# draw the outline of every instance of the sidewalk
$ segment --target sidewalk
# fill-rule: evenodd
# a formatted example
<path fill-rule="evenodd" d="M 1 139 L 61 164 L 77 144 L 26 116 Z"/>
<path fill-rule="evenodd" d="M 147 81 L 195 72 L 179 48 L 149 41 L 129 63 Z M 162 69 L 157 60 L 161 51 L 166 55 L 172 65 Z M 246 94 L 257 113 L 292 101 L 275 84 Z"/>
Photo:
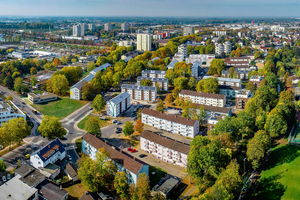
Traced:
<path fill-rule="evenodd" d="M 65 117 L 65 118 L 60 121 L 62 122 L 67 121 L 73 118 L 74 118 L 74 115 L 75 117 L 78 113 L 79 112 L 85 109 L 86 109 L 86 108 L 91 106 L 92 102 L 90 102 L 88 103 L 82 107 L 78 109 L 69 115 Z M 92 109 L 91 111 L 93 111 Z"/>

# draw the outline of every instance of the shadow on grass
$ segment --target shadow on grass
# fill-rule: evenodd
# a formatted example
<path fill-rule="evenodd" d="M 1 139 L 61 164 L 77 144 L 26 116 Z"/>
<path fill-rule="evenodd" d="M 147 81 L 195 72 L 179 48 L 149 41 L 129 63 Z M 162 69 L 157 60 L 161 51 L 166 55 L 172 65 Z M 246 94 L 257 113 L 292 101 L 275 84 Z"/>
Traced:
<path fill-rule="evenodd" d="M 150 182 L 150 189 L 151 189 L 159 182 L 161 178 L 165 177 L 167 174 L 167 172 L 166 171 L 161 169 L 161 168 L 153 166 L 149 166 L 149 170 Z M 152 172 L 156 172 L 155 173 L 153 176 Z"/>
<path fill-rule="evenodd" d="M 62 98 L 58 97 L 57 98 L 57 99 L 52 101 L 44 102 L 37 104 L 40 105 L 46 105 L 50 103 L 51 103 L 62 100 Z"/>
<path fill-rule="evenodd" d="M 272 151 L 266 169 L 270 169 L 276 166 L 281 165 L 285 163 L 290 163 L 300 155 L 298 147 L 291 145 L 284 145 L 286 146 L 279 147 L 273 150 Z"/>
<path fill-rule="evenodd" d="M 251 198 L 249 199 L 268 200 L 280 200 L 286 190 L 286 187 L 278 181 L 277 180 L 281 178 L 283 176 L 283 172 L 269 177 L 260 179 L 258 188 L 255 190 L 258 192 L 253 193 Z"/>

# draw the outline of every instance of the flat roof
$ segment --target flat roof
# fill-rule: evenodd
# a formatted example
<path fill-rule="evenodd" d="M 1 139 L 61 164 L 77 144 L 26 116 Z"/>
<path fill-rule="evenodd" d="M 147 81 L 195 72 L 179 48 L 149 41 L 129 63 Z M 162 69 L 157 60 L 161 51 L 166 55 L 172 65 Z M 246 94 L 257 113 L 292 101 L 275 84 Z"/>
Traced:
<path fill-rule="evenodd" d="M 130 96 L 127 92 L 123 92 L 125 93 L 122 93 L 110 100 L 107 102 L 114 102 L 112 103 L 117 104 L 127 98 L 130 98 Z"/>
<path fill-rule="evenodd" d="M 137 80 L 140 81 L 144 79 L 148 79 L 154 82 L 158 81 L 162 81 L 167 82 L 168 80 L 168 78 L 158 78 L 144 77 L 137 77 Z"/>
<path fill-rule="evenodd" d="M 179 183 L 179 180 L 178 180 L 174 178 L 170 178 L 162 184 L 158 189 L 157 187 L 157 191 L 159 191 L 166 195 Z"/>
<path fill-rule="evenodd" d="M 122 84 L 121 88 L 133 89 L 138 90 L 152 90 L 150 91 L 156 90 L 156 87 L 150 86 L 144 86 L 129 84 Z"/>
<path fill-rule="evenodd" d="M 144 70 L 143 69 L 142 74 L 144 73 L 157 74 L 166 74 L 166 71 L 154 70 Z"/>

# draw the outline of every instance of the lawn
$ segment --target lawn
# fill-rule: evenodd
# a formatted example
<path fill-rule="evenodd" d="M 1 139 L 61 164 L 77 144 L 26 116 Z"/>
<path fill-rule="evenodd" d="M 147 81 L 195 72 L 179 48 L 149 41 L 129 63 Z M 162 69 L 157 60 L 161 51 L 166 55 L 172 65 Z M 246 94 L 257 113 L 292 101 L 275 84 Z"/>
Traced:
<path fill-rule="evenodd" d="M 86 121 L 90 118 L 95 118 L 99 121 L 100 125 L 100 127 L 104 127 L 109 125 L 110 124 L 109 120 L 110 122 L 110 118 L 106 118 L 106 120 L 104 120 L 98 119 L 100 118 L 95 116 L 89 115 L 86 117 L 78 123 L 78 127 L 82 129 L 85 129 L 85 125 Z"/>
<path fill-rule="evenodd" d="M 43 91 L 39 90 L 34 90 L 33 92 L 36 94 L 43 94 Z"/>
<path fill-rule="evenodd" d="M 149 170 L 150 182 L 150 189 L 151 189 L 159 182 L 161 178 L 165 177 L 167 174 L 168 173 L 164 170 L 158 167 L 154 166 L 149 166 Z M 152 172 L 155 172 L 155 175 L 152 175 Z"/>
<path fill-rule="evenodd" d="M 280 199 L 285 200 L 296 200 L 300 199 L 300 193 L 299 189 L 300 181 L 299 176 L 300 178 L 300 151 L 298 147 L 290 145 L 282 145 L 273 149 L 269 160 L 266 164 L 265 168 L 262 172 L 259 181 L 258 186 L 255 191 L 250 198 L 251 199 L 278 200 Z"/>
<path fill-rule="evenodd" d="M 32 106 L 44 115 L 55 116 L 61 119 L 62 119 L 70 114 L 76 110 L 80 108 L 87 103 L 89 103 L 87 101 L 83 101 L 73 100 L 68 97 L 66 98 L 58 98 L 58 100 L 50 102 L 47 102 L 39 104 L 31 104 Z"/>
<path fill-rule="evenodd" d="M 74 185 L 73 185 L 67 188 L 62 188 L 67 191 L 68 191 L 69 195 L 69 198 L 68 199 L 72 200 L 76 200 L 77 198 L 77 200 L 84 194 L 85 190 L 83 186 L 81 186 L 83 185 L 79 183 Z"/>

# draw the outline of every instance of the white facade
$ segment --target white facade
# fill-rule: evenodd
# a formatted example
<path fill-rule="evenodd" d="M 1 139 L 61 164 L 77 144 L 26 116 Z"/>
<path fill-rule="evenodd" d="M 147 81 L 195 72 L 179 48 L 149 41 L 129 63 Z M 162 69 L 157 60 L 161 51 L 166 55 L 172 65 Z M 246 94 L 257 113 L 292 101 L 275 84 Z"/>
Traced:
<path fill-rule="evenodd" d="M 225 95 L 215 94 L 205 93 L 193 91 L 186 90 L 182 90 L 179 94 L 179 97 L 181 97 L 185 99 L 189 99 L 192 103 L 201 104 L 211 106 L 220 107 L 224 107 L 226 103 L 226 97 Z"/>
<path fill-rule="evenodd" d="M 182 53 L 175 53 L 175 55 L 173 57 L 172 61 L 178 60 L 176 61 L 181 62 L 184 60 L 184 54 Z"/>
<path fill-rule="evenodd" d="M 211 62 L 214 58 L 215 60 L 215 55 L 213 54 L 190 54 L 189 57 L 186 58 L 186 62 L 187 64 L 192 63 L 196 62 L 194 61 L 199 61 L 202 66 L 203 61 L 204 62 L 206 62 L 205 66 L 206 65 L 210 65 Z"/>
<path fill-rule="evenodd" d="M 142 73 L 142 77 L 146 77 L 157 78 L 164 78 L 166 74 L 166 71 L 152 70 L 143 70 Z"/>
<path fill-rule="evenodd" d="M 24 118 L 25 122 L 26 120 L 26 114 L 22 111 L 11 101 L 9 101 L 9 103 L 1 101 L 0 102 L 0 126 L 2 126 L 2 124 L 12 119 L 19 118 Z"/>
<path fill-rule="evenodd" d="M 111 31 L 112 30 L 110 21 L 109 23 L 105 23 L 104 26 L 105 31 Z"/>
<path fill-rule="evenodd" d="M 155 102 L 157 97 L 157 88 L 152 86 L 143 86 L 127 84 L 122 84 L 121 89 L 122 92 L 128 92 L 126 93 L 130 94 L 130 98 L 133 100 L 138 100 L 151 101 Z"/>
<path fill-rule="evenodd" d="M 187 47 L 185 44 L 180 44 L 182 45 L 178 46 L 178 52 L 179 54 L 183 54 L 185 58 L 188 56 Z"/>
<path fill-rule="evenodd" d="M 162 39 L 162 35 L 153 35 L 152 38 L 153 36 L 153 40 L 161 40 Z"/>
<path fill-rule="evenodd" d="M 14 57 L 20 59 L 28 59 L 26 58 L 30 57 L 30 53 L 28 52 L 21 52 L 15 51 L 13 52 L 12 53 L 12 57 Z"/>
<path fill-rule="evenodd" d="M 107 102 L 107 115 L 109 116 L 116 117 L 123 113 L 125 111 L 130 107 L 130 95 L 126 92 L 124 92 Z"/>
<path fill-rule="evenodd" d="M 230 54 L 231 52 L 231 43 L 232 42 L 228 41 L 224 43 L 223 42 L 224 50 L 225 54 Z"/>
<path fill-rule="evenodd" d="M 142 123 L 152 126 L 158 129 L 169 131 L 176 134 L 180 134 L 180 135 L 189 137 L 193 138 L 199 134 L 199 121 L 185 118 L 179 116 L 164 114 L 158 111 L 155 111 L 150 109 L 144 108 L 142 112 Z"/>
<path fill-rule="evenodd" d="M 129 23 L 125 22 L 121 24 L 121 30 L 124 32 L 128 31 L 128 24 Z"/>
<path fill-rule="evenodd" d="M 215 33 L 217 37 L 222 36 L 227 34 L 227 32 L 225 31 L 213 31 L 214 35 Z"/>
<path fill-rule="evenodd" d="M 224 48 L 223 44 L 216 44 L 215 47 L 215 52 L 216 56 L 222 56 L 220 55 L 224 52 Z"/>
<path fill-rule="evenodd" d="M 190 35 L 194 34 L 194 27 L 192 26 L 185 26 L 184 29 L 184 36 Z"/>
<path fill-rule="evenodd" d="M 198 77 L 199 75 L 200 62 L 196 60 L 195 62 L 194 60 L 192 67 L 191 68 L 193 78 L 194 77 Z"/>
<path fill-rule="evenodd" d="M 241 79 L 226 78 L 220 77 L 216 77 L 218 79 L 218 84 L 221 85 L 228 86 L 241 87 L 242 83 Z M 211 78 L 215 78 L 215 77 L 209 76 L 204 76 L 203 79 Z"/>
<path fill-rule="evenodd" d="M 138 77 L 137 80 L 137 84 L 140 85 L 141 85 L 141 81 L 144 79 L 148 79 L 152 81 L 152 86 L 154 87 L 158 87 L 156 86 L 160 87 L 161 91 L 168 91 L 168 79 L 166 78 L 159 78 L 143 77 Z"/>
<path fill-rule="evenodd" d="M 79 24 L 77 25 L 73 25 L 73 36 L 74 36 L 78 37 L 76 36 L 81 35 L 81 25 Z"/>
<path fill-rule="evenodd" d="M 151 35 L 149 34 L 137 34 L 137 50 L 142 51 L 151 51 Z"/>
<path fill-rule="evenodd" d="M 85 23 L 82 23 L 81 26 L 81 36 L 85 36 L 85 33 L 88 27 L 89 26 Z"/>
<path fill-rule="evenodd" d="M 94 23 L 90 23 L 89 25 L 88 23 L 88 29 L 92 32 L 94 32 L 96 28 L 95 24 Z"/>

